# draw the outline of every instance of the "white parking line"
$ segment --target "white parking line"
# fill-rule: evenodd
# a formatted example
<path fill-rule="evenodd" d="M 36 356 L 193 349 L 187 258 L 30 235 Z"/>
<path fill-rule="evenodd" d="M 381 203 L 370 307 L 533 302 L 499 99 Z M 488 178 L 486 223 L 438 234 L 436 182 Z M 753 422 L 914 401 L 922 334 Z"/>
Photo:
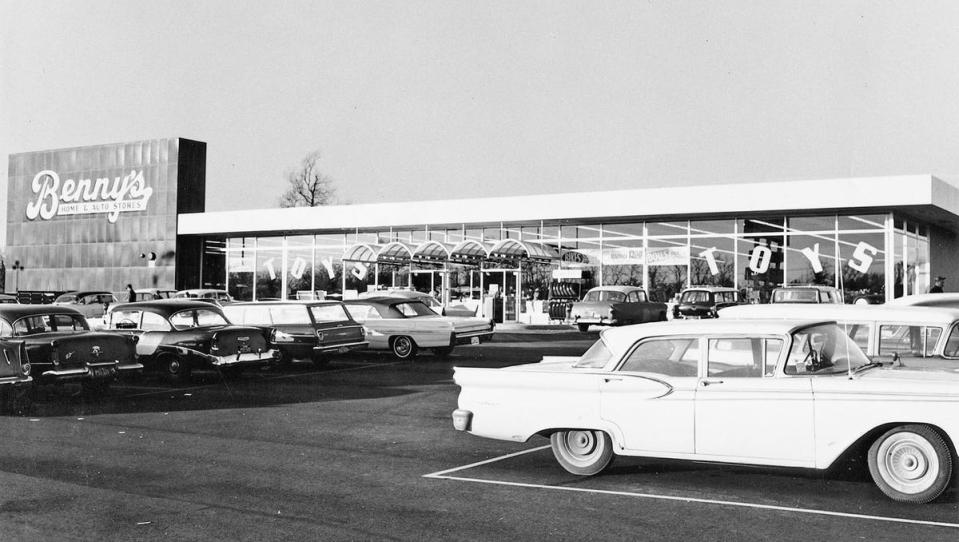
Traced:
<path fill-rule="evenodd" d="M 954 523 L 870 515 L 762 504 L 689 497 L 684 497 L 632 492 L 537 484 L 452 476 L 448 474 L 550 448 L 548 445 L 505 455 L 475 463 L 424 475 L 424 478 L 452 480 L 456 481 L 538 489 L 568 491 L 629 497 L 647 499 L 728 506 L 827 516 L 859 519 L 907 524 L 955 528 L 959 529 L 959 523 Z"/>

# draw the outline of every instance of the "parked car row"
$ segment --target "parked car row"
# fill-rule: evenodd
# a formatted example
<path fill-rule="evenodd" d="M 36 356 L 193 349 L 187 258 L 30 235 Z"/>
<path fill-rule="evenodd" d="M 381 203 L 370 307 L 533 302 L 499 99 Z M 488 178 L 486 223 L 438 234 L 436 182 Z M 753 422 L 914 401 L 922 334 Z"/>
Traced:
<path fill-rule="evenodd" d="M 194 370 L 216 370 L 226 377 L 236 376 L 245 369 L 287 365 L 297 360 L 308 360 L 318 366 L 327 364 L 330 356 L 363 349 L 388 350 L 398 359 L 411 360 L 420 349 L 429 349 L 439 356 L 447 356 L 457 344 L 478 344 L 492 339 L 494 322 L 482 318 L 440 316 L 419 300 L 407 297 L 377 297 L 352 301 L 299 301 L 212 303 L 209 298 L 170 298 L 110 304 L 102 316 L 88 318 L 81 309 L 85 305 L 99 305 L 101 293 L 77 292 L 70 299 L 52 304 L 0 304 L 0 387 L 6 407 L 22 411 L 23 391 L 33 386 L 76 382 L 88 393 L 102 393 L 118 378 L 143 372 L 157 373 L 172 381 L 188 380 Z M 90 303 L 73 303 L 88 298 Z"/>

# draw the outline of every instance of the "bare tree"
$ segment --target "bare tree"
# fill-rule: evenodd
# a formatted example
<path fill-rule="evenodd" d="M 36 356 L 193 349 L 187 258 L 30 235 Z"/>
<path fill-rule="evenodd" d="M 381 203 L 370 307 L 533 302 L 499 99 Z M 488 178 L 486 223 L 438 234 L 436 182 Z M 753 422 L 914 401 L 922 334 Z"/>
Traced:
<path fill-rule="evenodd" d="M 333 179 L 319 170 L 318 163 L 322 154 L 318 151 L 313 151 L 304 158 L 299 167 L 287 174 L 288 185 L 287 189 L 280 198 L 280 207 L 312 207 L 333 204 L 336 199 L 336 190 Z"/>

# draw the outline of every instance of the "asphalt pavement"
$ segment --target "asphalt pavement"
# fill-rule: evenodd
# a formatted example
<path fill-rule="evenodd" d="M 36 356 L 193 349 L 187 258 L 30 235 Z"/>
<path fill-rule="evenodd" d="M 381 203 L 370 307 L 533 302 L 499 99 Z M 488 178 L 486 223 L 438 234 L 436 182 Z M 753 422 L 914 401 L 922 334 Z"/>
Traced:
<path fill-rule="evenodd" d="M 500 329 L 493 343 L 458 348 L 447 361 L 425 353 L 412 362 L 399 362 L 378 353 L 337 358 L 324 370 L 301 363 L 284 372 L 258 371 L 227 381 L 215 373 L 198 373 L 193 384 L 175 386 L 150 378 L 116 385 L 106 397 L 89 397 L 70 387 L 43 391 L 29 417 L 0 417 L 0 540 L 792 540 L 959 540 L 959 492 L 955 488 L 931 505 L 898 505 L 884 497 L 854 461 L 826 472 L 621 458 L 605 473 L 588 479 L 569 475 L 558 466 L 542 437 L 525 443 L 493 441 L 454 431 L 449 420 L 458 391 L 451 378 L 453 365 L 496 367 L 537 360 L 544 355 L 579 355 L 597 337 L 566 330 Z"/>

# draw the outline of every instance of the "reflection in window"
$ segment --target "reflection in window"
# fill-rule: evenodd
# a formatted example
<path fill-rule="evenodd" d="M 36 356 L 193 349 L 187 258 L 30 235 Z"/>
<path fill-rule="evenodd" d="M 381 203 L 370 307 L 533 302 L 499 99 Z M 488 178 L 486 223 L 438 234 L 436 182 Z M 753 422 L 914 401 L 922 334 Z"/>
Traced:
<path fill-rule="evenodd" d="M 755 338 L 723 338 L 708 340 L 707 365 L 707 372 L 708 376 L 736 377 L 760 377 L 774 374 L 777 361 L 783 346 L 783 341 L 779 339 Z"/>
<path fill-rule="evenodd" d="M 933 355 L 935 351 L 935 347 L 942 332 L 942 328 L 934 327 L 899 325 L 881 325 L 879 335 L 879 355 L 886 355 L 897 354 L 901 357 L 925 357 Z"/>
<path fill-rule="evenodd" d="M 699 351 L 698 345 L 699 341 L 695 338 L 673 338 L 669 339 L 657 339 L 645 341 L 633 350 L 620 368 L 619 371 L 645 372 L 677 377 L 695 377 L 698 373 Z"/>

